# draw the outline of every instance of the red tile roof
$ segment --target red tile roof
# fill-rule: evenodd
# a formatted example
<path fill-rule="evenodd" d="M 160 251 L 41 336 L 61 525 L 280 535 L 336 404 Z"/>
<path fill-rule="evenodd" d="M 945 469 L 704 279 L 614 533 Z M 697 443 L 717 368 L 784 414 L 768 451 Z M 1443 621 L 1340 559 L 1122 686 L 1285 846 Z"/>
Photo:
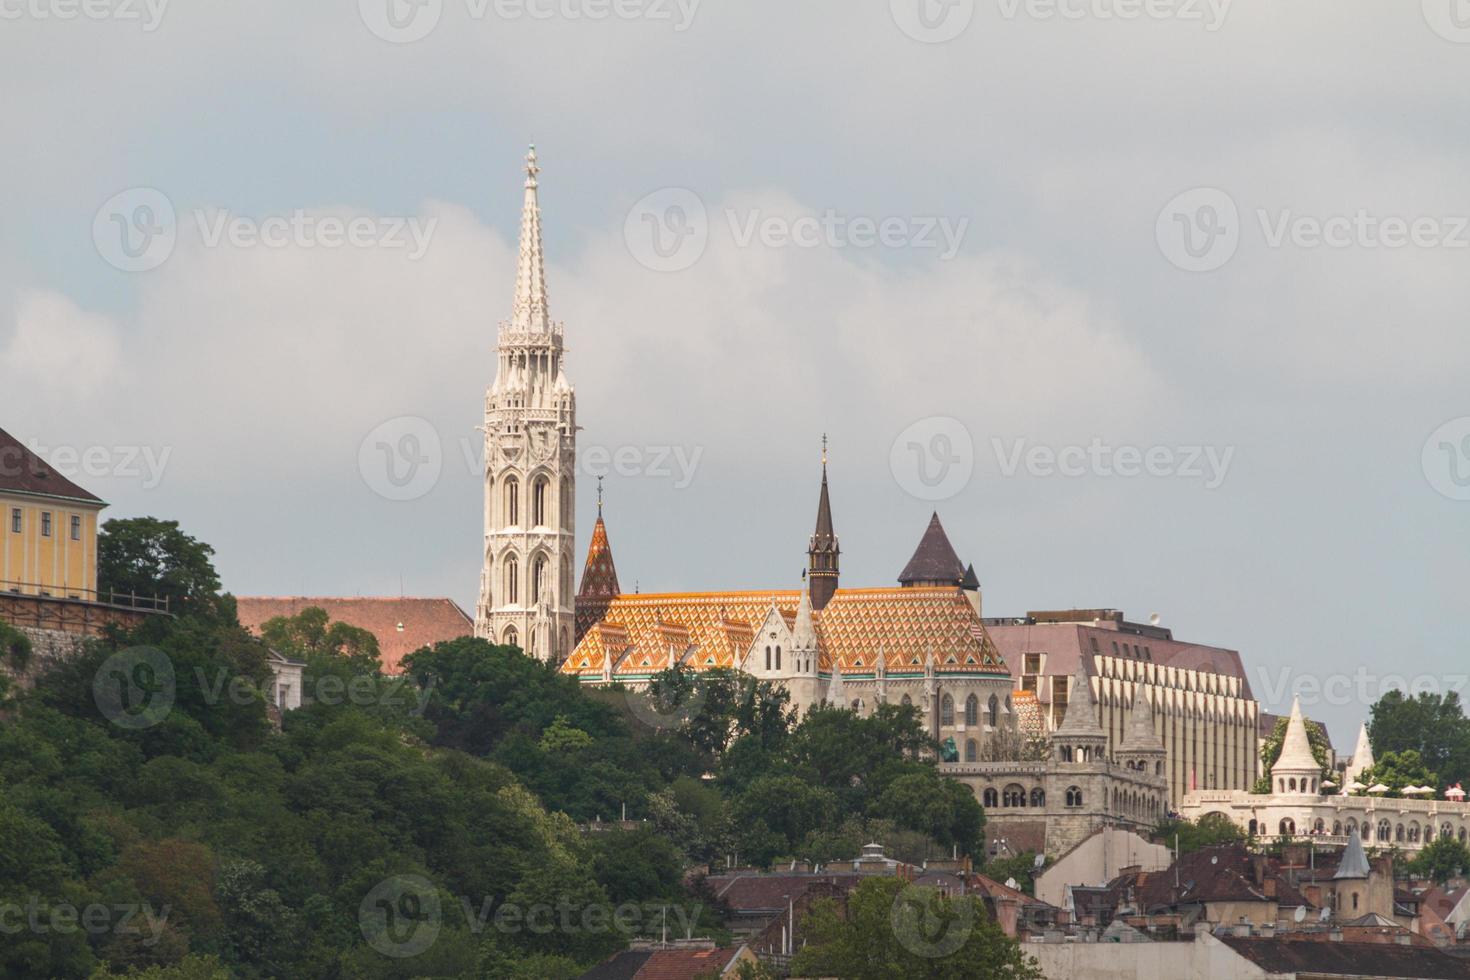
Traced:
<path fill-rule="evenodd" d="M 1299 973 L 1348 977 L 1375 977 L 1414 978 L 1418 980 L 1470 980 L 1470 961 L 1447 955 L 1435 949 L 1412 945 L 1336 942 L 1303 942 L 1293 939 L 1220 936 L 1220 941 L 1269 974 L 1295 975 Z"/>
<path fill-rule="evenodd" d="M 326 611 L 331 621 L 347 623 L 372 633 L 377 638 L 384 672 L 394 674 L 401 672 L 401 661 L 408 654 L 428 645 L 473 635 L 473 621 L 453 600 L 445 598 L 313 597 L 237 597 L 239 618 L 243 626 L 257 633 L 266 621 L 275 617 L 296 615 L 308 608 L 319 607 Z"/>
<path fill-rule="evenodd" d="M 635 980 L 689 980 L 722 973 L 737 953 L 737 949 L 727 948 L 708 950 L 659 950 L 654 952 L 634 976 Z"/>
<path fill-rule="evenodd" d="M 0 428 L 0 492 L 58 498 L 101 505 L 103 501 L 56 471 L 37 455 L 10 434 Z"/>

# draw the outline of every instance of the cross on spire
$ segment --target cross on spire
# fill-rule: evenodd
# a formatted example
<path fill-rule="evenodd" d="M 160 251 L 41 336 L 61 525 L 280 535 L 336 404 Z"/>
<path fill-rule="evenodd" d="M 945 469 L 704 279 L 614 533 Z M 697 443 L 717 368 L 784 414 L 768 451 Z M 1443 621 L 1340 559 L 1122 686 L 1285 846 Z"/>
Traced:
<path fill-rule="evenodd" d="M 598 515 L 601 519 L 603 508 L 603 483 L 604 477 L 600 474 L 597 478 L 598 483 L 597 490 L 597 499 Z"/>

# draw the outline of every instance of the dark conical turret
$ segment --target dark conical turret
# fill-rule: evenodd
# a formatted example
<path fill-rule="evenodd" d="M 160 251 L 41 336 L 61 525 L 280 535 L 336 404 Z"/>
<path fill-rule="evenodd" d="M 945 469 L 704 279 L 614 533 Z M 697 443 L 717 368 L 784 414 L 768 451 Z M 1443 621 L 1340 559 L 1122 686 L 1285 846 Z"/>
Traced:
<path fill-rule="evenodd" d="M 824 435 L 823 443 L 821 486 L 816 526 L 809 545 L 808 588 L 813 611 L 820 611 L 825 607 L 837 590 L 839 579 L 840 549 L 837 536 L 834 532 L 828 488 L 826 440 Z"/>
<path fill-rule="evenodd" d="M 936 511 L 933 515 L 915 552 L 899 576 L 899 584 L 906 587 L 927 586 L 960 586 L 966 577 L 966 568 L 960 561 L 943 528 Z"/>

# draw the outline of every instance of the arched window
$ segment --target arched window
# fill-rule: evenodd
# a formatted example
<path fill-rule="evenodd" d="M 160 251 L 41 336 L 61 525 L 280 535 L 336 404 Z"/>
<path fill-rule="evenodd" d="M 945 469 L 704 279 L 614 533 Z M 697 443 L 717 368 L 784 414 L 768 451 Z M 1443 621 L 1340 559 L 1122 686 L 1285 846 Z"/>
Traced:
<path fill-rule="evenodd" d="M 973 762 L 977 761 L 977 744 L 975 739 L 968 739 L 965 744 L 965 762 Z"/>
<path fill-rule="evenodd" d="M 778 672 L 782 669 L 781 648 L 778 644 L 774 649 L 775 657 L 775 668 Z"/>
<path fill-rule="evenodd" d="M 1332 836 L 1343 836 L 1343 826 L 1341 821 L 1335 821 L 1333 827 Z"/>
<path fill-rule="evenodd" d="M 1259 825 L 1257 819 L 1250 819 L 1248 826 L 1248 833 L 1250 836 L 1254 836 L 1258 833 Z"/>
<path fill-rule="evenodd" d="M 988 704 L 988 724 L 993 728 L 998 726 L 999 708 L 999 703 L 998 699 L 995 695 L 991 695 Z"/>
<path fill-rule="evenodd" d="M 506 559 L 505 570 L 505 592 L 507 604 L 515 604 L 519 602 L 519 577 L 518 560 L 515 555 L 511 555 Z"/>
<path fill-rule="evenodd" d="M 1026 790 L 1018 784 L 1011 784 L 1006 786 L 1002 794 L 1002 806 L 1009 808 L 1014 807 L 1023 809 L 1026 805 Z"/>
<path fill-rule="evenodd" d="M 533 526 L 545 526 L 547 522 L 549 497 L 549 482 L 543 477 L 536 480 L 534 484 L 533 495 Z"/>
<path fill-rule="evenodd" d="M 519 526 L 519 483 L 513 476 L 506 480 L 504 488 L 506 526 L 512 527 Z"/>
<path fill-rule="evenodd" d="M 1041 808 L 1045 806 L 1045 792 L 1040 788 L 1033 788 L 1030 795 L 1030 806 L 1034 808 Z"/>
<path fill-rule="evenodd" d="M 940 718 L 940 722 L 942 726 L 952 726 L 954 723 L 954 705 L 953 698 L 947 693 L 941 697 Z"/>
<path fill-rule="evenodd" d="M 1405 838 L 1405 828 L 1403 824 L 1398 824 L 1395 830 L 1395 836 L 1394 838 L 1395 842 L 1404 842 Z"/>
<path fill-rule="evenodd" d="M 772 668 L 772 648 L 769 646 L 765 646 L 765 669 L 769 672 Z"/>
<path fill-rule="evenodd" d="M 1467 839 L 1467 829 L 1463 827 L 1460 827 L 1457 835 L 1460 842 L 1464 843 Z"/>
<path fill-rule="evenodd" d="M 1407 836 L 1407 841 L 1411 843 L 1415 843 L 1419 842 L 1420 834 L 1420 828 L 1418 824 L 1412 822 L 1408 825 Z"/>
<path fill-rule="evenodd" d="M 1062 761 L 1067 762 L 1073 762 L 1073 750 L 1071 746 L 1064 746 L 1060 749 Z"/>
<path fill-rule="evenodd" d="M 1279 833 L 1281 836 L 1290 837 L 1295 835 L 1295 826 L 1294 821 L 1290 818 L 1284 818 L 1280 821 L 1279 828 Z"/>
<path fill-rule="evenodd" d="M 966 700 L 964 716 L 966 727 L 972 727 L 978 725 L 979 702 L 977 696 L 971 693 Z"/>
<path fill-rule="evenodd" d="M 982 806 L 986 808 L 993 809 L 998 806 L 998 795 L 996 790 L 992 787 L 987 787 L 983 793 Z"/>
<path fill-rule="evenodd" d="M 509 646 L 519 646 L 518 632 L 514 626 L 509 626 L 505 631 L 503 638 L 504 645 Z"/>
<path fill-rule="evenodd" d="M 1290 792 L 1295 793 L 1297 789 L 1297 782 L 1295 778 L 1291 778 L 1288 782 L 1289 790 Z"/>
<path fill-rule="evenodd" d="M 1377 829 L 1377 839 L 1381 842 L 1385 842 L 1390 840 L 1392 836 L 1392 826 L 1389 820 L 1383 819 L 1379 821 Z"/>
<path fill-rule="evenodd" d="M 533 576 L 531 584 L 532 593 L 531 598 L 534 604 L 541 600 L 544 589 L 547 563 L 544 555 L 538 555 L 535 559 L 533 565 Z"/>
<path fill-rule="evenodd" d="M 1083 794 L 1081 789 L 1077 786 L 1073 786 L 1068 788 L 1065 795 L 1066 799 L 1066 805 L 1069 807 L 1079 807 L 1083 805 Z"/>
<path fill-rule="evenodd" d="M 1322 818 L 1318 818 L 1314 821 L 1312 830 L 1313 834 L 1320 835 L 1325 834 L 1325 823 Z"/>

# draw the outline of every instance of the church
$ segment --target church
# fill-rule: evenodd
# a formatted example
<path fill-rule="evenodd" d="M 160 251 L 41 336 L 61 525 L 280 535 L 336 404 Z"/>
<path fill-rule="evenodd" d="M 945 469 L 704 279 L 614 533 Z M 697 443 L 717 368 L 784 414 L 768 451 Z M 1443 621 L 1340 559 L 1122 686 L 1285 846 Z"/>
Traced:
<path fill-rule="evenodd" d="M 1044 717 L 1036 692 L 1011 670 L 981 616 L 981 590 L 974 568 L 961 560 L 935 512 L 891 587 L 844 588 L 825 442 L 804 580 L 767 589 L 643 594 L 622 591 L 600 496 L 580 585 L 574 588 L 576 396 L 566 370 L 563 325 L 550 317 L 543 253 L 537 158 L 533 147 L 526 161 L 518 262 L 511 317 L 499 326 L 497 377 L 486 393 L 483 564 L 474 626 L 476 636 L 518 647 L 588 685 L 618 684 L 637 691 L 669 668 L 732 669 L 782 686 L 799 713 L 823 703 L 870 715 L 882 704 L 912 704 L 940 749 L 940 769 L 969 787 L 989 812 L 991 847 L 1061 853 L 1102 827 L 1150 828 L 1168 808 L 1167 753 L 1143 682 L 1109 686 L 1089 657 L 1080 657 L 1069 706 L 1054 695 L 1052 719 Z M 1130 700 L 1116 712 L 1119 730 L 1102 727 L 1103 709 L 1095 692 Z"/>

